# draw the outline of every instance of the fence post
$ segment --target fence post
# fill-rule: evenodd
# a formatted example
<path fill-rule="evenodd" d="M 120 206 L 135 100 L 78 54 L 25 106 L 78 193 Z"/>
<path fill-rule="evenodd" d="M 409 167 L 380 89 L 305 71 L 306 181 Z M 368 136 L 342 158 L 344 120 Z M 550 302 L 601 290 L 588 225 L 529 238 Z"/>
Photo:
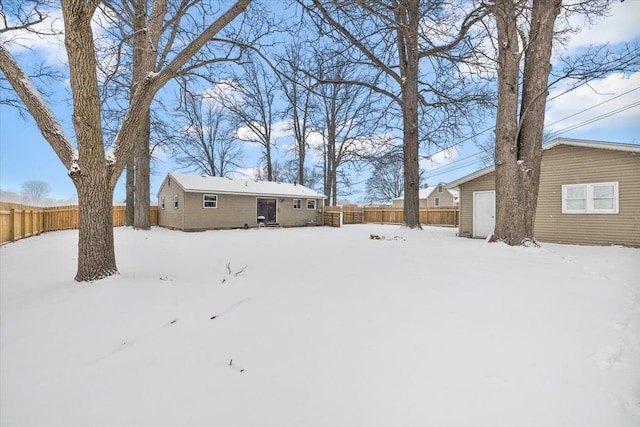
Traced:
<path fill-rule="evenodd" d="M 15 223 L 15 208 L 11 208 L 10 211 L 10 216 L 9 221 L 10 227 L 9 234 L 9 238 L 11 242 L 15 242 L 16 241 L 15 234 L 16 230 Z"/>

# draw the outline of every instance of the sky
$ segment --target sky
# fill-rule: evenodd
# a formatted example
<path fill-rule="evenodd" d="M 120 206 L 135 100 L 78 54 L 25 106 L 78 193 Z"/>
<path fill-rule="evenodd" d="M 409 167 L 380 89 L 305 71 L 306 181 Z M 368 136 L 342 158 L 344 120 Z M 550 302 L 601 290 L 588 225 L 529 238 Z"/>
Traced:
<path fill-rule="evenodd" d="M 628 76 L 611 75 L 567 93 L 563 87 L 553 88 L 550 93 L 544 130 L 549 134 L 555 136 L 627 143 L 640 143 L 640 72 Z M 22 119 L 14 109 L 0 105 L 0 188 L 4 191 L 20 192 L 21 186 L 26 181 L 40 180 L 48 182 L 51 189 L 50 198 L 66 200 L 75 198 L 75 189 L 66 171 L 50 146 L 42 136 L 31 118 Z M 568 50 L 573 51 L 590 44 L 607 43 L 613 44 L 640 39 L 640 0 L 613 3 L 609 17 L 600 19 L 594 26 L 585 29 L 569 43 Z M 455 142 L 455 147 L 446 151 L 421 153 L 425 158 L 421 163 L 428 184 L 452 181 L 483 167 L 480 151 L 472 140 Z M 50 84 L 49 90 L 53 93 L 52 108 L 66 129 L 71 127 L 68 101 L 69 93 L 68 81 Z M 31 37 L 23 41 L 23 45 L 30 46 L 34 54 L 52 64 L 64 63 L 65 54 L 60 45 Z M 152 203 L 155 203 L 157 191 L 167 173 L 177 169 L 171 157 L 165 154 L 156 159 L 154 173 L 151 179 Z M 365 200 L 364 183 L 370 172 L 352 176 L 356 184 L 353 194 L 346 197 L 349 201 L 356 202 Z M 256 167 L 260 155 L 259 146 L 244 144 L 244 170 Z M 475 132 L 487 131 L 477 138 L 482 143 L 490 137 L 493 123 L 487 122 L 479 125 Z M 125 192 L 122 177 L 114 193 L 114 202 L 123 202 Z M 24 67 L 29 59 L 24 54 L 23 50 L 13 52 Z M 281 145 L 285 146 L 286 135 L 282 135 Z"/>

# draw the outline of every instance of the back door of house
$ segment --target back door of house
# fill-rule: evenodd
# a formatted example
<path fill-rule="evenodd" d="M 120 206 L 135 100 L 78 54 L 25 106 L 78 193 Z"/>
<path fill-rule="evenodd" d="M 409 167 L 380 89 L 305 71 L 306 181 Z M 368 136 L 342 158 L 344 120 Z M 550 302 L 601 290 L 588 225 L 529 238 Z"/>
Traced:
<path fill-rule="evenodd" d="M 493 234 L 495 226 L 495 191 L 479 191 L 473 193 L 473 236 L 484 238 L 492 234 Z"/>
<path fill-rule="evenodd" d="M 265 223 L 277 223 L 276 214 L 276 198 L 257 198 L 257 217 L 261 216 L 265 217 Z"/>

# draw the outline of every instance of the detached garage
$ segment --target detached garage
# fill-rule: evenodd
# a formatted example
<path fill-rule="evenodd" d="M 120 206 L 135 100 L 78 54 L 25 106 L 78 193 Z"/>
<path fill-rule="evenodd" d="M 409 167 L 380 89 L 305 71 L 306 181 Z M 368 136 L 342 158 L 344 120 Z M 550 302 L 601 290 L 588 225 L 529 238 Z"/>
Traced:
<path fill-rule="evenodd" d="M 543 145 L 543 151 L 539 192 L 535 221 L 535 235 L 538 240 L 559 243 L 609 245 L 616 244 L 640 247 L 640 145 L 560 138 Z M 493 234 L 495 222 L 495 167 L 491 166 L 449 183 L 448 188 L 458 188 L 460 192 L 460 217 L 459 236 L 483 238 Z"/>
<path fill-rule="evenodd" d="M 290 227 L 317 224 L 322 220 L 321 209 L 325 196 L 309 188 L 295 184 L 250 180 L 244 179 L 169 173 L 160 188 L 158 195 L 158 224 L 163 227 L 188 231 L 249 227 L 255 227 L 260 225 Z"/>

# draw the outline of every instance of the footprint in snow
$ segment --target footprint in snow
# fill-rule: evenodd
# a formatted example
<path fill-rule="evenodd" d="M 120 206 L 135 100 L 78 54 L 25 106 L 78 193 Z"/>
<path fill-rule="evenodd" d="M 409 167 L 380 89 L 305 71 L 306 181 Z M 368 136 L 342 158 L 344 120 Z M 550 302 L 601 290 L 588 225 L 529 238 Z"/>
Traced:
<path fill-rule="evenodd" d="M 617 363 L 618 363 L 622 353 L 622 349 L 610 346 L 604 346 L 595 354 L 594 358 L 597 365 L 601 370 L 609 370 Z"/>

